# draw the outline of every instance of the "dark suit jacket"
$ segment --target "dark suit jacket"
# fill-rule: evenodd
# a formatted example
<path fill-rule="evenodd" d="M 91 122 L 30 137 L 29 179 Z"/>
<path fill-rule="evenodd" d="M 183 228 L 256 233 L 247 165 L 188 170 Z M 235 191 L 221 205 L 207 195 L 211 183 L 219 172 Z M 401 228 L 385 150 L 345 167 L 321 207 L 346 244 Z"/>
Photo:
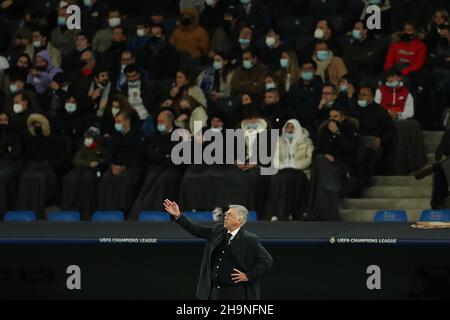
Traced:
<path fill-rule="evenodd" d="M 250 281 L 243 284 L 245 288 L 247 300 L 256 300 L 260 299 L 260 293 L 258 280 L 260 276 L 270 269 L 273 263 L 273 259 L 266 249 L 259 242 L 257 236 L 241 228 L 231 243 L 231 249 L 239 270 L 245 272 Z M 203 260 L 201 265 L 197 291 L 197 297 L 202 300 L 206 300 L 210 297 L 212 278 L 211 267 L 213 251 L 223 240 L 226 234 L 226 231 L 222 224 L 218 224 L 212 227 L 208 227 L 201 225 L 182 215 L 176 222 L 186 230 L 193 235 L 207 240 Z"/>

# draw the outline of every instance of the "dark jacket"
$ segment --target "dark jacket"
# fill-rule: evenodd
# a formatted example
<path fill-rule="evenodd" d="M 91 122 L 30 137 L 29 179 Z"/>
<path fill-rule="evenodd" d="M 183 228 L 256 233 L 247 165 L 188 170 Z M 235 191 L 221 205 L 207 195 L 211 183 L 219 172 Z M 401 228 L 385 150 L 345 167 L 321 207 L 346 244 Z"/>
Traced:
<path fill-rule="evenodd" d="M 84 145 L 78 150 L 73 161 L 74 166 L 80 168 L 91 168 L 90 163 L 94 161 L 98 162 L 101 167 L 106 164 L 108 157 L 107 151 L 104 146 L 100 143 L 94 150 L 90 150 Z"/>
<path fill-rule="evenodd" d="M 343 55 L 343 59 L 350 73 L 360 75 L 364 75 L 365 77 L 376 76 L 383 71 L 384 53 L 379 43 L 374 39 L 369 39 L 369 38 L 363 41 L 359 41 L 352 39 L 345 49 L 345 54 Z"/>
<path fill-rule="evenodd" d="M 395 136 L 395 125 L 391 117 L 387 111 L 379 105 L 375 103 L 373 103 L 364 108 L 358 107 L 355 112 L 356 117 L 359 121 L 359 132 L 361 136 L 372 136 L 377 137 L 381 139 L 383 145 L 390 144 Z"/>
<path fill-rule="evenodd" d="M 171 137 L 173 130 L 169 133 L 162 134 L 158 133 L 154 134 L 149 140 L 147 147 L 146 152 L 147 159 L 149 159 L 150 163 L 156 165 L 169 166 L 173 165 L 171 158 L 171 154 L 172 150 L 178 142 L 176 141 L 171 141 Z M 174 131 L 178 128 L 174 127 Z"/>
<path fill-rule="evenodd" d="M 0 127 L 0 163 L 17 161 L 21 153 L 21 141 L 19 137 L 15 134 L 6 128 L 6 130 L 2 130 Z"/>
<path fill-rule="evenodd" d="M 166 79 L 175 77 L 176 73 L 179 69 L 180 63 L 178 54 L 175 48 L 166 39 L 162 39 L 156 42 L 153 40 L 150 44 L 143 48 L 140 57 L 142 65 L 148 72 L 152 74 L 155 79 Z"/>
<path fill-rule="evenodd" d="M 251 9 L 247 15 L 246 9 L 246 5 L 240 4 L 235 8 L 241 21 L 245 21 L 251 26 L 255 33 L 254 38 L 264 35 L 269 31 L 271 24 L 271 16 L 269 11 L 265 4 L 260 0 L 251 0 Z"/>
<path fill-rule="evenodd" d="M 333 156 L 338 161 L 343 162 L 350 170 L 353 166 L 358 152 L 359 136 L 356 128 L 347 120 L 345 120 L 338 124 L 340 134 L 333 134 L 328 128 L 328 122 L 323 123 L 320 128 L 316 152 L 318 154 L 328 154 Z"/>
<path fill-rule="evenodd" d="M 450 130 L 447 130 L 444 134 L 440 143 L 435 153 L 435 157 L 436 161 L 440 161 L 441 160 L 443 155 L 444 155 L 448 158 L 450 155 Z"/>
<path fill-rule="evenodd" d="M 269 270 L 273 264 L 273 260 L 270 254 L 260 243 L 257 236 L 241 228 L 231 243 L 231 250 L 240 270 L 246 274 L 250 281 L 244 284 L 247 299 L 252 300 L 256 300 L 260 299 L 259 282 L 258 284 L 259 277 Z M 221 244 L 227 232 L 221 223 L 211 227 L 203 226 L 182 215 L 176 221 L 180 226 L 193 235 L 200 238 L 206 239 L 207 241 L 201 266 L 197 290 L 197 297 L 202 300 L 209 299 L 211 291 L 212 274 L 211 270 L 213 261 L 212 260 L 213 252 L 216 247 Z"/>
<path fill-rule="evenodd" d="M 128 133 L 124 135 L 117 132 L 113 135 L 111 143 L 112 151 L 112 155 L 111 164 L 123 166 L 126 168 L 138 168 L 142 167 L 143 158 L 145 146 L 144 138 L 140 129 L 136 127 L 130 129 Z"/>
<path fill-rule="evenodd" d="M 311 83 L 306 84 L 301 80 L 291 86 L 290 91 L 287 97 L 287 103 L 297 119 L 299 119 L 302 125 L 310 128 L 314 127 L 317 117 L 318 111 L 318 107 L 320 102 L 323 83 L 320 77 L 315 77 Z"/>

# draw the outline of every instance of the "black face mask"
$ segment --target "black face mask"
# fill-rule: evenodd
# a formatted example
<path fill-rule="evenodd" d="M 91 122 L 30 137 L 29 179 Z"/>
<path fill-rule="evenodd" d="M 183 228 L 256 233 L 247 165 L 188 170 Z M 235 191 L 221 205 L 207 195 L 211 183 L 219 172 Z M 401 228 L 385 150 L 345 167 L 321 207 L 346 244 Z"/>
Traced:
<path fill-rule="evenodd" d="M 162 37 L 151 36 L 151 40 L 155 43 L 159 42 L 162 38 Z"/>
<path fill-rule="evenodd" d="M 188 26 L 192 23 L 192 19 L 191 18 L 186 16 L 187 17 L 182 17 L 180 23 L 182 23 L 180 24 L 184 26 Z"/>
<path fill-rule="evenodd" d="M 0 124 L 0 133 L 2 133 L 6 132 L 7 128 L 8 128 L 8 124 Z"/>
<path fill-rule="evenodd" d="M 47 67 L 45 66 L 39 66 L 35 68 L 37 69 L 36 70 L 43 72 L 47 70 Z"/>
<path fill-rule="evenodd" d="M 41 137 L 43 135 L 42 128 L 39 126 L 35 126 L 34 128 L 35 136 L 37 137 Z"/>
<path fill-rule="evenodd" d="M 180 115 L 183 114 L 187 115 L 188 117 L 190 114 L 191 113 L 189 109 L 181 109 L 180 111 Z"/>
<path fill-rule="evenodd" d="M 402 33 L 400 37 L 401 40 L 404 41 L 412 41 L 413 39 L 413 35 L 408 34 L 404 33 Z"/>

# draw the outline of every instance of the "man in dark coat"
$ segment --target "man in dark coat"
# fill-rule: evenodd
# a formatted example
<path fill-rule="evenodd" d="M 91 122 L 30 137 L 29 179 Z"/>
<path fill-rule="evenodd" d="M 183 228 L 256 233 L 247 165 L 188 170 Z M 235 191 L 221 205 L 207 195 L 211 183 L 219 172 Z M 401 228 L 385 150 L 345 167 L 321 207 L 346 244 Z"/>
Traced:
<path fill-rule="evenodd" d="M 247 219 L 248 211 L 244 206 L 232 205 L 225 215 L 223 226 L 219 224 L 212 227 L 207 227 L 196 223 L 182 214 L 177 204 L 169 200 L 165 200 L 164 205 L 167 212 L 172 215 L 180 226 L 195 236 L 208 240 L 204 253 L 197 290 L 197 298 L 204 300 L 208 299 L 215 300 L 255 300 L 260 298 L 258 279 L 272 267 L 273 260 L 270 254 L 260 243 L 257 236 L 243 229 Z"/>
<path fill-rule="evenodd" d="M 339 220 L 338 204 L 341 197 L 349 194 L 350 178 L 356 175 L 355 161 L 357 157 L 358 151 L 359 139 L 357 130 L 354 124 L 349 121 L 344 114 L 343 109 L 337 106 L 333 106 L 330 110 L 330 120 L 322 124 L 319 129 L 318 142 L 316 146 L 316 156 L 314 157 L 311 174 L 311 184 L 309 200 L 309 210 L 310 219 L 322 221 L 335 221 Z"/>

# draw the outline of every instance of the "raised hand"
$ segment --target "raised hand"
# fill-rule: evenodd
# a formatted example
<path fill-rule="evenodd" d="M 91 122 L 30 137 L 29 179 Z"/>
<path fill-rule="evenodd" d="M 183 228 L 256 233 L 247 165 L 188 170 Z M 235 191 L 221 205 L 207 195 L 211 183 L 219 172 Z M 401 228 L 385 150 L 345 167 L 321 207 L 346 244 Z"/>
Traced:
<path fill-rule="evenodd" d="M 178 206 L 175 202 L 173 202 L 168 199 L 166 199 L 163 204 L 166 211 L 171 215 L 176 218 L 180 216 L 181 214 L 181 213 Z"/>

